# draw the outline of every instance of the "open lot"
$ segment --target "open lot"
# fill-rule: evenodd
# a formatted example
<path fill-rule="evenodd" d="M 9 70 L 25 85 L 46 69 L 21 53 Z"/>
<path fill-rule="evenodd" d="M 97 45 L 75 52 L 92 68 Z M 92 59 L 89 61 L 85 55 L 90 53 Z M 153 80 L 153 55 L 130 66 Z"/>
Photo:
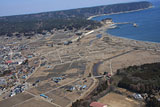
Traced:
<path fill-rule="evenodd" d="M 139 102 L 132 99 L 130 99 L 125 96 L 123 96 L 119 94 L 114 93 L 110 93 L 105 96 L 99 99 L 99 103 L 100 102 L 106 105 L 109 105 L 109 107 L 144 107 L 144 105 Z"/>
<path fill-rule="evenodd" d="M 35 98 L 33 99 L 32 99 L 23 103 L 16 106 L 17 107 L 58 107 L 56 105 L 48 103 L 48 102 L 43 100 L 40 98 Z"/>
<path fill-rule="evenodd" d="M 116 73 L 117 69 L 125 68 L 129 66 L 138 65 L 140 65 L 148 63 L 160 62 L 160 53 L 158 52 L 148 51 L 140 50 L 136 50 L 134 51 L 133 51 L 124 55 L 122 55 L 118 57 L 114 58 L 110 60 L 105 61 L 99 68 L 100 73 L 102 73 L 106 71 L 107 72 L 113 72 L 113 74 Z"/>
<path fill-rule="evenodd" d="M 34 97 L 35 96 L 33 96 L 29 94 L 24 92 L 25 93 L 22 93 L 12 97 L 5 100 L 0 101 L 0 107 L 11 107 L 17 104 L 25 101 L 30 99 Z"/>

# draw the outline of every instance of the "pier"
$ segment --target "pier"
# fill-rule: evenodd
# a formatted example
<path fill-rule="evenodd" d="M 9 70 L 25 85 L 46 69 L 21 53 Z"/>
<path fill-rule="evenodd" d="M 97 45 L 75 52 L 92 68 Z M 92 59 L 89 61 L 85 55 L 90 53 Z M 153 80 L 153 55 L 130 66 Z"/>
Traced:
<path fill-rule="evenodd" d="M 122 22 L 120 23 L 114 23 L 117 24 L 135 24 L 132 22 Z"/>
<path fill-rule="evenodd" d="M 138 26 L 136 23 L 130 22 L 123 22 L 119 23 L 114 23 L 115 25 L 122 24 L 131 24 L 135 27 L 139 27 Z"/>

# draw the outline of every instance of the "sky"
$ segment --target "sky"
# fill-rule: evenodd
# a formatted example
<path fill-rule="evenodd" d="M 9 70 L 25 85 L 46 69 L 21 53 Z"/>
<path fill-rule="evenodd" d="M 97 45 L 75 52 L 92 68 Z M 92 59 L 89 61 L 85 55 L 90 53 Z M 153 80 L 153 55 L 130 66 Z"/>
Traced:
<path fill-rule="evenodd" d="M 35 13 L 51 11 L 62 10 L 77 8 L 88 7 L 102 5 L 113 4 L 118 3 L 129 2 L 138 1 L 142 1 L 140 0 L 0 0 L 0 16 L 6 16 L 15 15 L 26 14 Z"/>

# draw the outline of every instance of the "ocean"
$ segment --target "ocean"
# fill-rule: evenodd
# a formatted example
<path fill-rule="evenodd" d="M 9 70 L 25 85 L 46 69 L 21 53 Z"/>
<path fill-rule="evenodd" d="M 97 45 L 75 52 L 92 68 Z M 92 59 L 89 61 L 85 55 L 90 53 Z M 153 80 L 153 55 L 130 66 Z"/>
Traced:
<path fill-rule="evenodd" d="M 138 27 L 134 27 L 133 24 L 123 24 L 117 25 L 118 27 L 114 29 L 110 29 L 106 32 L 112 35 L 121 37 L 126 38 L 143 41 L 156 42 L 160 43 L 160 2 L 156 2 L 154 3 L 153 4 L 154 6 L 155 7 L 144 10 L 132 12 L 127 13 L 123 13 L 110 15 L 100 16 L 92 18 L 92 20 L 97 20 L 99 21 L 106 18 L 112 18 L 113 20 L 113 22 L 119 23 L 123 22 L 127 22 L 136 23 Z"/>

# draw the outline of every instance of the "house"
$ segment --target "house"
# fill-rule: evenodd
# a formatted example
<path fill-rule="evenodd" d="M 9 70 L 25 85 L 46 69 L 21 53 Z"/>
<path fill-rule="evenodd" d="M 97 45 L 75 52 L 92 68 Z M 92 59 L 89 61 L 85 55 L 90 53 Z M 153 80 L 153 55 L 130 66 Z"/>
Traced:
<path fill-rule="evenodd" d="M 88 86 L 85 85 L 81 87 L 83 88 L 81 89 L 84 89 Z"/>
<path fill-rule="evenodd" d="M 11 64 L 12 62 L 13 61 L 10 60 L 6 61 L 6 64 Z"/>
<path fill-rule="evenodd" d="M 43 94 L 40 94 L 40 96 L 44 98 L 48 98 L 49 97 Z"/>
<path fill-rule="evenodd" d="M 107 24 L 112 24 L 112 18 L 105 18 L 107 19 L 104 19 L 101 21 Z"/>
<path fill-rule="evenodd" d="M 106 107 L 108 106 L 101 103 L 97 102 L 92 102 L 90 105 L 90 107 Z"/>
<path fill-rule="evenodd" d="M 98 39 L 102 38 L 102 34 L 97 34 L 99 35 L 96 35 L 97 40 Z"/>
<path fill-rule="evenodd" d="M 141 94 L 134 93 L 133 96 L 134 98 L 139 100 L 143 100 L 143 96 L 142 98 Z"/>
<path fill-rule="evenodd" d="M 9 96 L 10 97 L 14 96 L 15 95 L 17 94 L 13 92 L 11 92 Z"/>
<path fill-rule="evenodd" d="M 68 45 L 72 43 L 72 41 L 66 41 L 65 40 L 64 45 Z"/>
<path fill-rule="evenodd" d="M 32 85 L 32 86 L 36 86 L 40 81 L 41 80 L 36 80 Z"/>
<path fill-rule="evenodd" d="M 68 89 L 66 90 L 71 92 L 76 89 L 74 88 L 76 87 L 71 86 L 65 87 Z"/>
<path fill-rule="evenodd" d="M 19 60 L 18 65 L 21 65 L 23 62 L 24 61 L 20 61 Z"/>
<path fill-rule="evenodd" d="M 4 64 L 0 64 L 0 68 L 7 68 L 8 66 Z"/>
<path fill-rule="evenodd" d="M 88 86 L 84 85 L 80 87 L 80 90 L 84 89 Z"/>
<path fill-rule="evenodd" d="M 33 56 L 32 55 L 28 55 L 27 58 L 32 58 Z"/>
<path fill-rule="evenodd" d="M 56 83 L 57 83 L 63 79 L 62 77 L 53 77 L 52 80 Z"/>
<path fill-rule="evenodd" d="M 28 76 L 24 75 L 23 74 L 22 79 L 26 79 L 27 77 Z"/>
<path fill-rule="evenodd" d="M 77 90 L 80 90 L 82 87 L 82 85 L 77 85 L 75 86 Z"/>
<path fill-rule="evenodd" d="M 6 80 L 2 77 L 0 77 L 0 86 L 6 86 L 7 84 Z"/>

